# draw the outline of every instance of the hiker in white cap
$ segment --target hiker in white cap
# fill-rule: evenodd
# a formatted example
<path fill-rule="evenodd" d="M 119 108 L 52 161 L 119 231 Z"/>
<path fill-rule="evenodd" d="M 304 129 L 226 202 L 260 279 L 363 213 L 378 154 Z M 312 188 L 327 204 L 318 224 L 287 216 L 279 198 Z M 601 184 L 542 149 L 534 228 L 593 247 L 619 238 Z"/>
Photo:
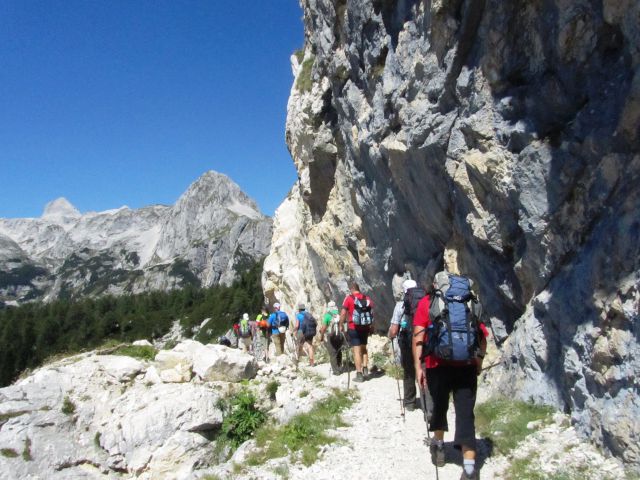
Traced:
<path fill-rule="evenodd" d="M 250 352 L 252 345 L 252 326 L 249 317 L 248 313 L 244 313 L 242 317 L 239 322 L 238 334 L 239 340 L 239 345 L 243 352 L 247 353 Z"/>

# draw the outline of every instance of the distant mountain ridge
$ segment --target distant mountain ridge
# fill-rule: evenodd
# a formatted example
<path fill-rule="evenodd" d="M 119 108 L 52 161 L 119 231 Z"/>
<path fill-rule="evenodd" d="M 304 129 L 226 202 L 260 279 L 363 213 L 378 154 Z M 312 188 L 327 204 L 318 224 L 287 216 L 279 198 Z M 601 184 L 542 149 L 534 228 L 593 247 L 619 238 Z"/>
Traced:
<path fill-rule="evenodd" d="M 48 300 L 89 295 L 135 293 L 150 290 L 166 290 L 192 284 L 200 286 L 228 285 L 237 277 L 237 273 L 267 255 L 271 243 L 272 220 L 261 213 L 255 202 L 242 191 L 229 177 L 210 170 L 194 182 L 172 207 L 157 205 L 136 209 L 126 207 L 100 212 L 80 213 L 66 198 L 59 198 L 47 204 L 41 218 L 0 219 L 0 302 L 12 303 L 37 299 Z"/>

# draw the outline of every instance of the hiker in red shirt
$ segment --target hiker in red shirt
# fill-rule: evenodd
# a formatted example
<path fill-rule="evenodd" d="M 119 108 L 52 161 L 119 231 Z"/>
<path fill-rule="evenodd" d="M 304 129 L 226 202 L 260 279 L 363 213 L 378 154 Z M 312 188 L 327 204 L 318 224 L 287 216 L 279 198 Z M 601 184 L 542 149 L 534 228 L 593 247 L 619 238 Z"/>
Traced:
<path fill-rule="evenodd" d="M 477 320 L 477 348 L 472 357 L 465 361 L 444 360 L 435 353 L 427 355 L 422 362 L 423 346 L 427 345 L 430 339 L 427 332 L 435 333 L 431 329 L 434 311 L 431 302 L 442 301 L 441 285 L 438 280 L 445 276 L 454 277 L 446 272 L 440 272 L 434 281 L 434 288 L 441 294 L 437 298 L 433 293 L 424 297 L 418 305 L 414 318 L 413 351 L 417 382 L 423 392 L 427 384 L 433 400 L 433 411 L 429 425 L 429 430 L 434 432 L 430 450 L 432 461 L 437 468 L 445 465 L 444 444 L 444 432 L 448 431 L 447 414 L 450 396 L 452 392 L 456 417 L 455 424 L 454 448 L 462 449 L 464 466 L 461 480 L 474 480 L 478 479 L 475 467 L 476 449 L 474 409 L 477 389 L 477 376 L 481 372 L 483 359 L 486 351 L 488 332 L 485 324 Z"/>
<path fill-rule="evenodd" d="M 348 327 L 347 334 L 349 343 L 353 350 L 355 365 L 357 373 L 354 382 L 363 382 L 368 376 L 368 359 L 367 344 L 369 335 L 374 330 L 372 310 L 373 304 L 370 298 L 360 292 L 360 287 L 355 281 L 350 284 L 350 293 L 343 302 L 339 323 L 339 331 L 343 331 L 343 323 L 348 320 Z"/>

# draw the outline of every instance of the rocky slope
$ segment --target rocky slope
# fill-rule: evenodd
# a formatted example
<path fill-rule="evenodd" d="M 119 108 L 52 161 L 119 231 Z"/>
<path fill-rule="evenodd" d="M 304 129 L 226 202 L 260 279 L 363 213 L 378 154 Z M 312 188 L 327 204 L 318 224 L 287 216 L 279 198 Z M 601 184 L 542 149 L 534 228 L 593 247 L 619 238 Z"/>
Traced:
<path fill-rule="evenodd" d="M 296 79 L 289 100 L 286 136 L 300 179 L 276 214 L 271 254 L 265 262 L 264 285 L 267 295 L 290 307 L 302 300 L 318 308 L 329 299 L 341 300 L 352 277 L 376 298 L 381 325 L 390 317 L 394 281 L 409 275 L 426 283 L 439 268 L 463 272 L 475 279 L 496 335 L 499 366 L 492 371 L 494 388 L 512 396 L 551 403 L 570 413 L 578 431 L 630 463 L 640 466 L 640 399 L 637 373 L 640 369 L 640 188 L 640 4 L 632 0 L 524 1 L 472 0 L 304 0 L 305 50 L 291 59 Z"/>
<path fill-rule="evenodd" d="M 271 219 L 261 214 L 256 204 L 240 190 L 239 186 L 224 175 L 212 171 L 206 173 L 190 186 L 174 206 L 153 206 L 135 210 L 125 207 L 115 210 L 82 214 L 63 197 L 47 205 L 42 217 L 34 219 L 0 219 L 0 300 L 7 302 L 87 295 L 133 293 L 157 289 L 169 289 L 190 284 L 206 286 L 231 283 L 241 269 L 265 256 L 269 249 L 271 233 Z"/>
<path fill-rule="evenodd" d="M 219 345 L 205 345 L 186 339 L 170 350 L 160 350 L 151 362 L 107 352 L 90 352 L 56 361 L 37 370 L 27 377 L 8 387 L 0 389 L 0 479 L 78 479 L 137 478 L 142 480 L 199 478 L 208 468 L 217 465 L 226 447 L 216 447 L 224 415 L 223 402 L 244 388 L 250 389 L 258 401 L 258 407 L 278 422 L 287 422 L 296 414 L 309 411 L 315 402 L 328 396 L 331 391 L 329 386 L 314 385 L 311 393 L 308 379 L 298 372 L 288 356 L 273 357 L 272 363 L 258 362 L 250 355 Z M 267 384 L 276 379 L 279 384 L 275 399 L 271 399 Z M 147 341 L 135 342 L 151 346 Z M 250 384 L 246 381 L 258 377 Z"/>

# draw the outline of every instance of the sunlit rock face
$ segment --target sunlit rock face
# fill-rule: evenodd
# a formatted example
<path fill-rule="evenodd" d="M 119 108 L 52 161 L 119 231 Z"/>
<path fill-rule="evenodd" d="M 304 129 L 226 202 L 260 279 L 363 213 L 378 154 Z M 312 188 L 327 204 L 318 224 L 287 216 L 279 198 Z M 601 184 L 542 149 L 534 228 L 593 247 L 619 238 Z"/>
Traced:
<path fill-rule="evenodd" d="M 232 283 L 244 269 L 263 258 L 270 249 L 272 219 L 261 214 L 255 202 L 225 175 L 210 171 L 195 181 L 173 206 L 152 206 L 139 209 L 124 207 L 114 210 L 81 214 L 63 197 L 46 205 L 42 218 L 0 219 L 0 300 L 9 304 L 31 300 L 81 297 L 88 295 L 135 293 L 152 290 L 165 290 L 190 285 L 207 286 Z"/>
<path fill-rule="evenodd" d="M 633 1 L 472 1 L 304 0 L 305 49 L 291 59 L 295 78 L 288 106 L 286 136 L 300 179 L 276 215 L 271 253 L 265 262 L 264 283 L 266 295 L 290 309 L 299 301 L 308 302 L 317 312 L 327 300 L 341 301 L 352 278 L 375 299 L 378 325 L 385 328 L 393 305 L 392 282 L 407 274 L 425 283 L 442 267 L 472 276 L 501 346 L 495 357 L 503 363 L 491 371 L 494 387 L 509 395 L 553 403 L 570 411 L 582 432 L 627 461 L 640 465 L 640 400 L 638 396 L 640 272 L 640 3 Z"/>

